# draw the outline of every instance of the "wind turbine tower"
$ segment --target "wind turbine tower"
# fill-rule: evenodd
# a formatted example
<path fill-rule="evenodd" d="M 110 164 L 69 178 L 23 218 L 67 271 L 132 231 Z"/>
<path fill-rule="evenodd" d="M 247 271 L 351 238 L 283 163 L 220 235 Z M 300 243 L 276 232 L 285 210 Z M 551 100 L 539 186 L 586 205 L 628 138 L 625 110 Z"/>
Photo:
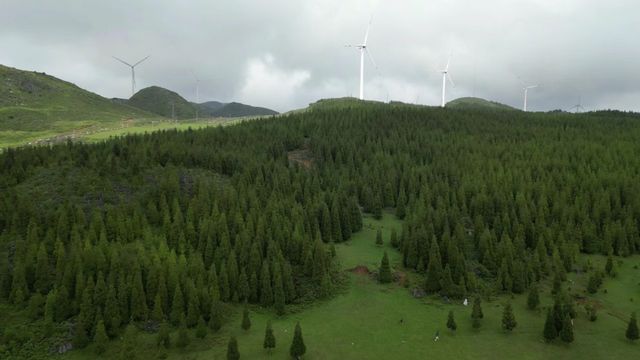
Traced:
<path fill-rule="evenodd" d="M 192 70 L 192 74 L 196 81 L 196 121 L 199 120 L 199 84 L 200 80 L 199 79 L 196 75 Z"/>
<path fill-rule="evenodd" d="M 524 98 L 523 111 L 526 112 L 527 112 L 527 107 L 528 91 L 531 89 L 537 88 L 539 85 L 532 85 L 530 86 L 525 86 L 523 87 L 524 93 Z"/>
<path fill-rule="evenodd" d="M 367 48 L 367 42 L 370 28 L 371 24 L 371 19 L 366 31 L 364 40 L 362 44 L 356 45 L 344 45 L 347 47 L 352 47 L 358 49 L 360 53 L 360 78 L 359 99 L 364 101 L 364 63 L 365 53 L 366 53 L 373 65 L 377 68 L 377 66 L 372 56 Z"/>
<path fill-rule="evenodd" d="M 441 72 L 443 76 L 442 81 L 442 96 L 441 107 L 445 108 L 446 102 L 446 84 L 448 80 L 451 84 L 451 85 L 455 87 L 455 85 L 450 76 L 449 74 L 450 56 L 445 67 Z"/>
<path fill-rule="evenodd" d="M 135 78 L 135 67 L 149 58 L 151 56 L 148 56 L 144 58 L 132 65 L 114 56 L 113 57 L 114 59 L 118 61 L 131 68 L 132 82 L 132 97 L 135 93 L 135 89 L 136 85 Z"/>

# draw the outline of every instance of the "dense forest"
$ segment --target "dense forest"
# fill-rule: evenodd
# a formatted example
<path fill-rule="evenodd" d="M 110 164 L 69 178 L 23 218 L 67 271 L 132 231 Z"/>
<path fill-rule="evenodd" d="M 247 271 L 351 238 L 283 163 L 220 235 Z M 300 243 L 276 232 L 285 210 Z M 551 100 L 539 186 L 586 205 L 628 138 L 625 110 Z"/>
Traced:
<path fill-rule="evenodd" d="M 53 324 L 75 318 L 75 336 L 92 338 L 100 322 L 112 338 L 129 322 L 186 324 L 190 328 L 205 320 L 214 330 L 220 327 L 225 304 L 248 302 L 286 312 L 287 304 L 298 304 L 329 296 L 340 282 L 331 245 L 346 240 L 362 227 L 361 211 L 381 216 L 384 208 L 392 209 L 405 227 L 390 240 L 402 253 L 404 266 L 424 275 L 423 290 L 456 298 L 486 292 L 522 292 L 541 279 L 563 280 L 575 267 L 579 252 L 624 256 L 640 252 L 640 118 L 605 112 L 577 115 L 563 113 L 533 114 L 516 112 L 448 110 L 400 105 L 369 104 L 356 106 L 313 108 L 307 112 L 246 122 L 235 126 L 181 132 L 169 131 L 118 138 L 96 144 L 69 143 L 53 146 L 10 149 L 0 155 L 0 298 L 19 307 L 27 307 L 34 318 Z"/>

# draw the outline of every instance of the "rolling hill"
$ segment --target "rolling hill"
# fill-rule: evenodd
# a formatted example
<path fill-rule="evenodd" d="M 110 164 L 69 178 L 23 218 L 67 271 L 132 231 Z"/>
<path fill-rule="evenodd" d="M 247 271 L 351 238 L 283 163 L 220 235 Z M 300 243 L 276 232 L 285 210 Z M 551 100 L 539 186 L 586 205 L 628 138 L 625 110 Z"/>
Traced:
<path fill-rule="evenodd" d="M 456 109 L 473 110 L 510 110 L 508 111 L 518 110 L 510 106 L 500 103 L 479 98 L 471 97 L 462 97 L 449 102 L 446 104 L 446 108 Z"/>
<path fill-rule="evenodd" d="M 145 111 L 120 103 L 116 103 L 108 99 L 80 88 L 73 84 L 43 73 L 25 71 L 0 65 L 0 137 L 9 135 L 5 132 L 41 133 L 46 132 L 63 132 L 76 128 L 108 122 L 118 122 L 124 119 L 152 116 Z"/>
<path fill-rule="evenodd" d="M 129 100 L 127 104 L 165 117 L 181 119 L 195 118 L 196 114 L 196 107 L 178 94 L 174 92 L 164 88 L 156 86 L 152 86 L 143 89 L 134 94 Z"/>
<path fill-rule="evenodd" d="M 210 101 L 198 104 L 190 102 L 185 99 L 175 92 L 156 86 L 152 86 L 141 90 L 135 94 L 126 102 L 127 104 L 165 117 L 181 119 L 190 119 L 196 117 L 196 110 L 200 117 L 223 117 L 227 118 L 238 117 L 272 115 L 277 115 L 278 112 L 265 108 L 252 106 L 235 102 L 228 103 L 224 103 L 216 101 Z M 120 103 L 123 99 L 111 99 Z"/>

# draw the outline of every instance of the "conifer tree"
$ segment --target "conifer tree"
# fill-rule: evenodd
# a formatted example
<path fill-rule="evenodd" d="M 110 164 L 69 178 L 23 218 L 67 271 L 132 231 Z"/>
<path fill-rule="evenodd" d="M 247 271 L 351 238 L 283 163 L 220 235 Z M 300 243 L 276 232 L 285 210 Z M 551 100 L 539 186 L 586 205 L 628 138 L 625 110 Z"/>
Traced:
<path fill-rule="evenodd" d="M 241 328 L 246 331 L 250 329 L 251 325 L 251 322 L 249 316 L 249 311 L 247 306 L 245 305 L 244 309 L 243 310 L 243 316 L 241 324 Z"/>
<path fill-rule="evenodd" d="M 75 324 L 74 328 L 74 332 L 73 343 L 74 347 L 79 349 L 83 348 L 87 346 L 89 342 L 89 340 L 85 326 L 82 321 L 78 319 Z"/>
<path fill-rule="evenodd" d="M 298 359 L 306 353 L 306 346 L 305 346 L 300 325 L 298 321 L 295 328 L 293 340 L 289 352 L 292 358 Z"/>
<path fill-rule="evenodd" d="M 559 333 L 560 338 L 563 342 L 570 343 L 574 341 L 573 325 L 570 317 L 569 314 L 565 314 L 565 315 L 562 322 L 562 328 Z"/>
<path fill-rule="evenodd" d="M 442 267 L 440 257 L 440 251 L 437 242 L 434 237 L 432 241 L 431 247 L 429 253 L 429 261 L 428 265 L 426 281 L 425 286 L 425 291 L 433 293 L 438 292 L 441 288 Z"/>
<path fill-rule="evenodd" d="M 383 256 L 379 270 L 379 279 L 380 283 L 390 283 L 392 280 L 392 276 L 389 262 L 387 252 L 385 251 Z"/>
<path fill-rule="evenodd" d="M 108 344 L 108 338 L 103 320 L 99 320 L 97 324 L 94 337 L 95 351 L 97 355 L 101 355 L 106 351 Z"/>
<path fill-rule="evenodd" d="M 508 302 L 504 307 L 503 311 L 502 324 L 502 328 L 507 331 L 511 332 L 517 325 L 517 323 L 514 315 L 513 312 L 512 306 L 510 302 Z"/>
<path fill-rule="evenodd" d="M 189 345 L 190 342 L 189 331 L 187 327 L 186 322 L 183 316 L 180 322 L 177 335 L 176 346 L 179 348 L 184 348 Z"/>
<path fill-rule="evenodd" d="M 158 333 L 156 342 L 157 346 L 162 346 L 167 349 L 169 348 L 171 344 L 170 333 L 169 325 L 165 322 L 163 321 L 160 326 Z"/>
<path fill-rule="evenodd" d="M 547 312 L 546 320 L 545 321 L 543 335 L 545 340 L 549 342 L 557 338 L 558 337 L 558 333 L 555 325 L 555 321 L 551 310 L 550 308 Z"/>
<path fill-rule="evenodd" d="M 261 275 L 261 280 L 260 297 L 260 301 L 263 306 L 271 306 L 273 303 L 273 291 L 271 285 L 271 277 L 268 263 L 265 261 L 263 264 Z"/>
<path fill-rule="evenodd" d="M 180 320 L 184 315 L 184 306 L 183 295 L 179 284 L 176 286 L 172 303 L 172 307 L 170 315 L 170 319 L 172 324 L 177 325 L 179 324 Z"/>
<path fill-rule="evenodd" d="M 481 301 L 479 297 L 475 297 L 471 315 L 472 321 L 472 326 L 475 328 L 479 328 L 481 325 L 481 319 L 483 318 L 483 314 L 481 306 Z"/>
<path fill-rule="evenodd" d="M 130 312 L 132 319 L 138 321 L 142 321 L 147 319 L 148 308 L 146 302 L 146 298 L 142 281 L 141 271 L 138 269 L 135 274 L 132 286 L 131 295 L 131 312 Z"/>
<path fill-rule="evenodd" d="M 638 340 L 639 338 L 639 333 L 636 316 L 636 315 L 635 311 L 631 316 L 627 327 L 626 334 L 626 338 L 632 341 Z"/>
<path fill-rule="evenodd" d="M 385 243 L 383 243 L 382 233 L 381 229 L 378 229 L 376 233 L 376 239 L 375 244 L 379 246 L 381 246 Z"/>
<path fill-rule="evenodd" d="M 240 354 L 238 348 L 238 344 L 236 338 L 232 336 L 229 341 L 227 349 L 227 360 L 239 360 L 240 358 Z"/>
<path fill-rule="evenodd" d="M 446 325 L 448 326 L 446 327 L 452 331 L 456 331 L 457 327 L 457 325 L 455 321 L 454 316 L 453 310 L 450 310 L 448 314 L 448 317 Z"/>
<path fill-rule="evenodd" d="M 120 308 L 116 296 L 115 288 L 111 282 L 108 287 L 105 303 L 104 319 L 107 331 L 110 337 L 114 337 L 121 325 Z"/>
<path fill-rule="evenodd" d="M 263 348 L 267 350 L 270 354 L 271 353 L 275 347 L 276 345 L 276 340 L 273 331 L 271 322 L 269 319 L 266 326 L 265 335 L 263 343 Z"/>
<path fill-rule="evenodd" d="M 198 320 L 197 326 L 196 329 L 196 337 L 203 339 L 207 334 L 207 329 L 206 324 L 203 317 L 201 315 Z"/>
<path fill-rule="evenodd" d="M 530 288 L 527 299 L 527 305 L 528 309 L 533 310 L 535 310 L 538 306 L 540 302 L 538 290 L 538 288 L 536 285 L 532 285 Z"/>
<path fill-rule="evenodd" d="M 215 333 L 221 328 L 222 324 L 222 303 L 218 300 L 213 299 L 210 314 L 209 326 Z"/>

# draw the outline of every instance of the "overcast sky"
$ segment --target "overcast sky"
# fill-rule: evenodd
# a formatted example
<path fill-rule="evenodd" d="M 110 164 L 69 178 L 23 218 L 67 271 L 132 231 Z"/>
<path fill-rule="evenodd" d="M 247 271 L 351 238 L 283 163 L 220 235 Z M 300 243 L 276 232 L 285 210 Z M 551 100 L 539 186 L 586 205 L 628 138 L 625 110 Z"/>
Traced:
<path fill-rule="evenodd" d="M 581 101 L 586 109 L 610 108 L 640 111 L 640 0 L 326 0 L 181 0 L 0 0 L 0 64 L 28 70 L 44 71 L 106 97 L 130 97 L 130 70 L 110 57 L 116 56 L 132 63 L 150 54 L 151 58 L 136 69 L 138 89 L 156 84 L 171 89 L 192 101 L 196 100 L 194 72 L 200 79 L 200 100 L 238 101 L 284 111 L 302 107 L 321 98 L 358 96 L 359 56 L 357 50 L 343 46 L 362 42 L 369 18 L 373 17 L 368 46 L 380 69 L 367 62 L 365 68 L 365 98 L 379 100 L 395 100 L 432 105 L 440 103 L 441 71 L 451 53 L 450 75 L 457 86 L 448 93 L 448 100 L 464 96 L 477 96 L 522 107 L 522 86 L 520 80 L 542 86 L 529 93 L 529 108 L 535 110 L 567 109 Z"/>

